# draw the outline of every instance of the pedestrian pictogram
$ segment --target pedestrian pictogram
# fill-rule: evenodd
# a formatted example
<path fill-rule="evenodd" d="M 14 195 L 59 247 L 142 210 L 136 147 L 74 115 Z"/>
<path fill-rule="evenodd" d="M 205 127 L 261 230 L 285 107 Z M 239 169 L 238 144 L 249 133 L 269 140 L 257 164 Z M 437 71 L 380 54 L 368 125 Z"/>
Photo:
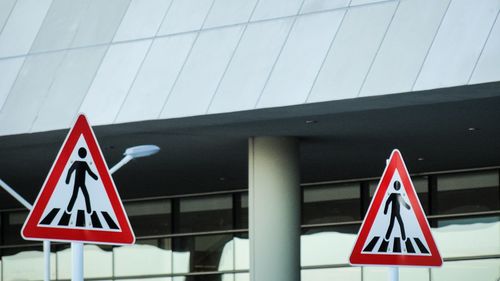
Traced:
<path fill-rule="evenodd" d="M 25 239 L 38 240 L 71 241 L 111 244 L 134 244 L 135 238 L 113 181 L 111 177 L 94 134 L 84 115 L 80 115 L 68 135 L 39 194 L 22 230 L 22 235 Z"/>
<path fill-rule="evenodd" d="M 362 265 L 385 265 L 434 266 L 442 266 L 442 260 L 431 233 L 430 228 L 399 150 L 394 150 L 392 154 L 377 188 L 360 230 L 350 258 L 351 264 Z"/>

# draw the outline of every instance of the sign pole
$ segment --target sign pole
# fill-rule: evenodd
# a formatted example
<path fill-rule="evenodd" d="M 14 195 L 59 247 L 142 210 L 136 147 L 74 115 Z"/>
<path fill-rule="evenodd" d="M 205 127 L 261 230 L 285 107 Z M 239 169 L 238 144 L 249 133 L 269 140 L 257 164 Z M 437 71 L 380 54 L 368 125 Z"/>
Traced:
<path fill-rule="evenodd" d="M 390 267 L 389 270 L 389 281 L 399 281 L 399 268 L 397 267 Z"/>
<path fill-rule="evenodd" d="M 71 242 L 72 262 L 72 281 L 83 281 L 83 250 L 83 243 L 79 242 Z"/>

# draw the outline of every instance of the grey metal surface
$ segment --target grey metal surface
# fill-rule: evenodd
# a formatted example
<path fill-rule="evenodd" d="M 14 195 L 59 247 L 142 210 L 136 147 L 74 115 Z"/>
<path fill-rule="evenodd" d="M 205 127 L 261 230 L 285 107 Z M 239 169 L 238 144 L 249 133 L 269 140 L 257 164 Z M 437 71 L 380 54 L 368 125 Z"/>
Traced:
<path fill-rule="evenodd" d="M 133 0 L 130 5 L 112 41 L 118 41 L 131 40 L 143 38 L 147 38 L 155 36 L 173 0 Z"/>
<path fill-rule="evenodd" d="M 345 11 L 336 11 L 324 13 L 317 15 L 308 15 L 298 18 L 293 27 L 287 39 L 286 44 L 282 50 L 262 93 L 257 105 L 258 108 L 305 103 L 306 98 L 331 43 L 343 18 Z M 327 26 L 330 28 L 314 28 L 320 26 Z"/>
<path fill-rule="evenodd" d="M 85 112 L 94 124 L 105 124 L 112 123 L 116 116 L 123 102 L 143 60 L 149 47 L 152 42 L 148 41 L 139 41 L 128 44 L 122 44 L 114 45 L 110 47 L 88 92 L 78 112 Z"/>
<path fill-rule="evenodd" d="M 500 1 L 483 1 L 453 0 L 447 12 L 436 37 L 431 47 L 414 86 L 413 90 L 419 90 L 446 87 L 467 84 L 476 62 L 484 45 L 496 17 L 500 9 Z"/>
<path fill-rule="evenodd" d="M 185 34 L 155 39 L 145 59 L 122 107 L 116 119 L 116 122 L 126 122 L 159 118 L 158 117 L 161 111 L 171 89 L 183 65 L 196 37 L 194 33 Z"/>
<path fill-rule="evenodd" d="M 51 4 L 52 0 L 18 0 L 12 11 L 7 21 L 4 25 L 3 29 L 0 35 L 0 57 L 6 57 L 27 54 L 36 36 L 44 18 Z"/>
<path fill-rule="evenodd" d="M 6 135 L 66 128 L 79 110 L 83 110 L 100 125 L 201 115 L 257 109 L 263 107 L 277 107 L 389 94 L 496 81 L 500 81 L 500 53 L 499 0 L 327 0 L 263 0 L 257 1 L 199 0 L 116 0 L 104 1 L 18 0 L 14 5 L 12 1 L 1 2 L 0 25 L 4 25 L 0 32 L 0 106 L 0 135 Z M 82 58 L 97 48 L 110 49 L 103 62 L 97 62 L 99 55 L 92 56 L 87 63 L 79 59 L 68 60 L 77 49 L 82 49 Z M 82 108 L 72 103 L 62 110 L 54 110 L 54 106 L 84 100 Z M 62 57 L 62 61 L 54 60 L 43 66 L 45 56 Z M 28 69 L 40 68 L 39 74 L 30 73 L 38 78 L 26 77 Z M 76 78 L 81 71 L 81 82 Z"/>

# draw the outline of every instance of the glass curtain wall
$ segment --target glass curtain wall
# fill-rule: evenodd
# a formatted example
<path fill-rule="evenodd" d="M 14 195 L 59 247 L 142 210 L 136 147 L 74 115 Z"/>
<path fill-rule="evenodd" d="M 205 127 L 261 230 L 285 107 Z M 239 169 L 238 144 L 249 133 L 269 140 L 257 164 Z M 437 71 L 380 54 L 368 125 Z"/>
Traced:
<path fill-rule="evenodd" d="M 249 281 L 248 196 L 246 189 L 238 191 L 199 196 L 186 196 L 129 201 L 124 204 L 137 237 L 136 245 L 120 246 L 85 245 L 85 278 L 90 280 L 211 281 Z M 500 202 L 499 169 L 481 171 L 412 176 L 420 200 L 432 227 L 433 234 L 445 262 L 442 268 L 401 268 L 399 280 L 456 280 L 497 281 L 500 277 Z M 301 252 L 301 281 L 341 280 L 388 280 L 388 270 L 382 267 L 353 267 L 348 264 L 348 259 L 362 220 L 378 183 L 377 179 L 359 181 L 355 180 L 325 184 L 303 184 Z M 27 214 L 25 210 L 0 212 L 0 281 L 41 280 L 43 275 L 43 256 L 41 243 L 22 240 L 19 233 Z M 52 280 L 70 280 L 71 253 L 68 243 L 52 243 L 51 270 Z"/>

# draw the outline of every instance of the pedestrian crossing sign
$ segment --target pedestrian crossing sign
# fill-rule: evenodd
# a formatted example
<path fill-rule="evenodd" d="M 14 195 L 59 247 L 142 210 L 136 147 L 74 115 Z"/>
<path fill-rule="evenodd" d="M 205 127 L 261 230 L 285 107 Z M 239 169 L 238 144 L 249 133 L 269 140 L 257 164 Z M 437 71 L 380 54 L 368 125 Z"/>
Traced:
<path fill-rule="evenodd" d="M 442 260 L 432 235 L 429 225 L 402 157 L 398 150 L 394 150 L 392 153 L 381 179 L 375 192 L 371 203 L 359 232 L 357 239 L 350 257 L 350 263 L 354 265 L 379 265 L 402 266 L 415 266 L 436 267 L 442 265 Z"/>
<path fill-rule="evenodd" d="M 24 239 L 31 240 L 43 240 L 81 242 L 88 242 L 100 244 L 134 244 L 135 237 L 115 186 L 92 129 L 85 116 L 81 113 L 66 138 L 46 179 L 33 207 L 26 220 L 21 232 Z"/>

